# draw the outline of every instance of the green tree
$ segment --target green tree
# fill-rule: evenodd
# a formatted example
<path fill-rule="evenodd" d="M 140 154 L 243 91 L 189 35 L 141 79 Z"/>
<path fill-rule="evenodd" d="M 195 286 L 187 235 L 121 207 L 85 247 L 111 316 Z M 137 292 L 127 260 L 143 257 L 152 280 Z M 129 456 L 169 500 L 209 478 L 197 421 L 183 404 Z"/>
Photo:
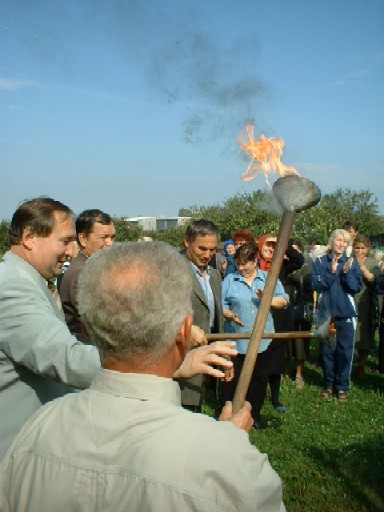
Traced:
<path fill-rule="evenodd" d="M 179 208 L 178 216 L 181 217 L 190 217 L 192 214 L 191 210 L 188 208 L 181 208 L 180 210 Z"/>
<path fill-rule="evenodd" d="M 256 191 L 251 193 L 238 194 L 231 198 L 225 200 L 223 204 L 203 207 L 191 207 L 190 209 L 194 218 L 205 218 L 215 223 L 219 229 L 223 240 L 230 238 L 236 229 L 248 229 L 254 233 L 256 237 L 266 232 L 276 232 L 278 228 L 281 215 L 281 210 L 272 193 L 263 191 Z"/>
<path fill-rule="evenodd" d="M 182 249 L 182 241 L 186 230 L 186 226 L 179 226 L 174 228 L 170 228 L 164 231 L 158 231 L 146 232 L 145 234 L 151 237 L 155 240 L 166 242 L 177 249 Z"/>
<path fill-rule="evenodd" d="M 292 238 L 298 238 L 305 244 L 313 243 L 326 244 L 330 234 L 334 229 L 342 227 L 345 221 L 350 220 L 357 222 L 360 232 L 369 236 L 384 233 L 384 218 L 379 215 L 376 197 L 369 190 L 355 191 L 348 189 L 337 189 L 334 193 L 324 195 L 317 206 L 296 214 L 294 225 L 292 231 Z M 242 228 L 251 230 L 257 239 L 261 234 L 268 232 L 277 233 L 281 221 L 282 211 L 272 193 L 258 190 L 251 193 L 238 194 L 231 198 L 227 199 L 221 204 L 202 207 L 192 206 L 188 210 L 194 218 L 206 218 L 216 223 L 220 231 L 223 240 L 229 238 L 236 229 Z"/>
<path fill-rule="evenodd" d="M 335 229 L 342 227 L 346 220 L 351 220 L 358 224 L 360 232 L 368 236 L 375 235 L 384 232 L 384 221 L 383 217 L 379 215 L 377 201 L 376 197 L 372 193 L 367 190 L 357 192 L 350 189 L 337 189 L 334 193 L 324 195 L 318 205 L 310 209 L 303 212 L 297 216 L 294 229 L 303 240 L 323 244 L 327 243 L 330 233 Z"/>
<path fill-rule="evenodd" d="M 115 226 L 116 232 L 116 241 L 119 242 L 131 241 L 135 241 L 143 235 L 143 231 L 141 227 L 131 225 L 125 218 L 121 217 L 114 217 L 113 220 Z"/>
<path fill-rule="evenodd" d="M 140 227 L 132 225 L 123 218 L 114 217 L 113 220 L 116 230 L 116 242 L 133 241 L 137 241 L 142 236 L 148 236 L 155 240 L 166 242 L 176 248 L 182 248 L 182 241 L 186 228 L 185 226 L 180 226 L 175 228 L 171 228 L 164 231 L 145 231 Z"/>
<path fill-rule="evenodd" d="M 324 195 L 317 206 L 296 214 L 294 225 L 292 231 L 292 238 L 298 238 L 305 244 L 314 243 L 325 244 L 333 230 L 342 226 L 347 219 L 357 222 L 361 233 L 371 236 L 384 233 L 384 217 L 379 215 L 376 197 L 369 190 L 355 191 L 348 188 L 344 189 L 340 188 L 333 193 Z M 278 233 L 282 212 L 272 192 L 257 190 L 251 193 L 238 194 L 225 200 L 222 204 L 201 207 L 195 206 L 178 210 L 192 219 L 205 218 L 212 221 L 218 226 L 223 241 L 230 238 L 235 230 L 242 228 L 251 230 L 257 239 L 261 234 L 268 232 Z M 114 217 L 114 222 L 117 234 L 116 241 L 135 241 L 144 234 L 141 228 L 129 224 L 124 218 Z M 145 235 L 150 236 L 155 240 L 162 240 L 177 248 L 181 247 L 185 229 L 184 225 L 161 232 L 146 232 Z M 4 220 L 0 222 L 0 255 L 8 249 L 8 231 L 9 221 Z"/>
<path fill-rule="evenodd" d="M 9 226 L 10 222 L 6 220 L 2 220 L 0 223 L 0 256 L 2 256 L 9 248 L 8 234 Z"/>

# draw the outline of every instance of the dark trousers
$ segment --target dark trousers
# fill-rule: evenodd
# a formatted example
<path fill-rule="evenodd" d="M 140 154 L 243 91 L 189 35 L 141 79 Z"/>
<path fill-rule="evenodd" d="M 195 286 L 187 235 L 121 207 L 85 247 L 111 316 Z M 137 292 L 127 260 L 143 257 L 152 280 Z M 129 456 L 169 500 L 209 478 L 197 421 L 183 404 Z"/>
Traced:
<path fill-rule="evenodd" d="M 379 373 L 384 373 L 384 295 L 379 295 L 378 298 L 380 311 L 378 331 L 379 335 L 378 361 L 378 369 Z M 384 283 L 384 279 L 381 277 L 381 283 Z"/>
<path fill-rule="evenodd" d="M 383 312 L 382 310 L 379 326 L 379 341 L 378 360 L 378 369 L 380 373 L 384 373 L 384 304 L 383 306 Z"/>
<path fill-rule="evenodd" d="M 249 401 L 252 407 L 252 416 L 255 422 L 260 422 L 260 412 L 265 399 L 268 381 L 269 372 L 268 370 L 271 353 L 268 349 L 258 355 L 257 358 L 246 397 L 246 400 Z M 246 356 L 240 353 L 237 357 L 233 358 L 235 377 L 230 383 L 223 382 L 221 386 L 221 396 L 222 406 L 227 401 L 232 401 L 243 365 L 245 357 Z"/>
<path fill-rule="evenodd" d="M 336 347 L 334 347 L 327 341 L 323 341 L 323 363 L 325 388 L 333 388 L 336 390 L 349 390 L 350 384 L 350 377 L 353 357 L 355 333 L 356 329 L 356 318 L 339 318 L 334 320 L 334 324 L 336 331 Z"/>

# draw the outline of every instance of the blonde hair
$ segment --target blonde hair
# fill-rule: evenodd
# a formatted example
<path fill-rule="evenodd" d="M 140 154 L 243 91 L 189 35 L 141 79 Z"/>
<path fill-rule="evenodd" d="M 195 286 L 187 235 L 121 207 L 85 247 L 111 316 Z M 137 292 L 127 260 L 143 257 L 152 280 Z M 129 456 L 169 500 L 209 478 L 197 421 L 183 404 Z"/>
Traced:
<path fill-rule="evenodd" d="M 331 234 L 328 243 L 329 249 L 330 251 L 334 241 L 334 240 L 340 236 L 343 236 L 345 242 L 347 242 L 349 244 L 351 240 L 351 236 L 349 232 L 344 229 L 335 229 Z"/>

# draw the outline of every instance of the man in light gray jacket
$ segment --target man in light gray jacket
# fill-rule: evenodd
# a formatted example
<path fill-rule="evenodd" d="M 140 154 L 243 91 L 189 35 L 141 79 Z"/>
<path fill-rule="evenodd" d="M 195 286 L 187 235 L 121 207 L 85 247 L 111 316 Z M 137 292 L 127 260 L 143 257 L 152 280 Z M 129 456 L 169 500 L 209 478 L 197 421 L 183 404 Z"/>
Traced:
<path fill-rule="evenodd" d="M 63 263 L 73 255 L 73 242 L 75 238 L 74 217 L 72 211 L 60 202 L 47 198 L 38 198 L 24 203 L 16 211 L 11 221 L 9 238 L 11 247 L 0 264 L 0 409 L 1 413 L 0 432 L 0 459 L 23 424 L 40 405 L 69 392 L 69 386 L 86 389 L 100 364 L 99 354 L 95 347 L 84 345 L 71 335 L 47 285 L 47 281 L 60 274 Z"/>

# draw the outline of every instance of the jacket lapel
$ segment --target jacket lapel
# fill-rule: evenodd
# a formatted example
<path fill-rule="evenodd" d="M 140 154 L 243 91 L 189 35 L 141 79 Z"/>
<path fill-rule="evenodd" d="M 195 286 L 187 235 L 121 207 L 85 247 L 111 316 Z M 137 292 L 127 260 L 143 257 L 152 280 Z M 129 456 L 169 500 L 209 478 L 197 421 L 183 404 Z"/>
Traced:
<path fill-rule="evenodd" d="M 205 295 L 200 283 L 197 278 L 195 274 L 193 276 L 193 291 L 201 301 L 203 303 L 208 307 L 208 306 Z"/>

